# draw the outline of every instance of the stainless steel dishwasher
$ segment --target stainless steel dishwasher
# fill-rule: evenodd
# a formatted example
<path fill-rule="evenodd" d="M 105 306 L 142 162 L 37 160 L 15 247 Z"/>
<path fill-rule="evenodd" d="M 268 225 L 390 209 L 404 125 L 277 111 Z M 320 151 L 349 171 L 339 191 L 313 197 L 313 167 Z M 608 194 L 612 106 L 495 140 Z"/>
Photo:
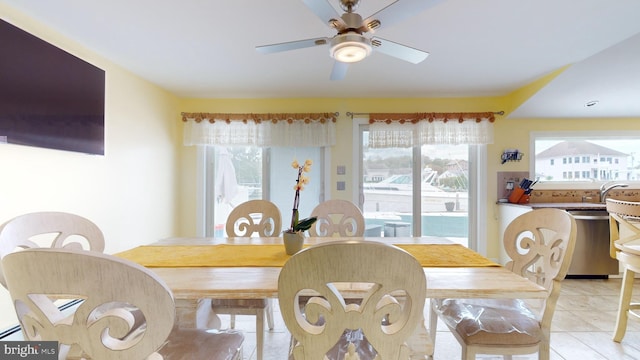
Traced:
<path fill-rule="evenodd" d="M 607 210 L 568 210 L 568 212 L 574 216 L 577 226 L 577 235 L 576 244 L 570 268 L 569 267 L 568 277 L 601 278 L 606 278 L 610 275 L 619 275 L 619 269 L 618 261 L 610 257 L 609 252 L 609 220 Z"/>

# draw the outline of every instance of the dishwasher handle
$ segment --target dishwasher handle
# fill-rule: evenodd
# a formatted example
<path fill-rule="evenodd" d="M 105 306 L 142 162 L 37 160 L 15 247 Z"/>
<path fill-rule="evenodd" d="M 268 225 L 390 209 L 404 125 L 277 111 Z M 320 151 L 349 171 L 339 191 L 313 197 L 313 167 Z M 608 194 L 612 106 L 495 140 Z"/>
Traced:
<path fill-rule="evenodd" d="M 594 215 L 578 214 L 574 214 L 570 213 L 574 218 L 576 220 L 608 220 L 609 218 L 608 214 L 606 215 Z"/>

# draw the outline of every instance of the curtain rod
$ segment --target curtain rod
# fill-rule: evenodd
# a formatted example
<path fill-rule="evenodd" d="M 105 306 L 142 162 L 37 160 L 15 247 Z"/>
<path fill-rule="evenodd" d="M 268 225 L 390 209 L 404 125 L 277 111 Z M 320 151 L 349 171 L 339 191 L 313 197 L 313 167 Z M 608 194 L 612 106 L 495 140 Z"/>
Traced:
<path fill-rule="evenodd" d="M 368 115 L 371 113 L 362 113 L 350 112 L 346 112 L 346 115 L 352 118 L 352 120 L 354 116 L 364 115 Z M 501 115 L 501 116 L 505 114 L 505 112 L 503 111 L 492 112 L 496 115 Z"/>
<path fill-rule="evenodd" d="M 181 112 L 181 116 L 192 116 L 200 114 L 203 115 L 221 115 L 219 114 L 228 115 L 238 115 L 242 116 L 251 115 L 262 115 L 264 114 L 254 113 L 219 113 L 199 112 L 201 113 L 196 112 L 192 113 L 188 112 Z M 340 112 L 326 112 L 324 113 L 300 113 L 303 114 L 331 114 L 335 116 L 336 118 L 340 116 Z M 269 114 L 283 115 L 296 114 L 301 114 L 299 113 L 266 113 Z"/>

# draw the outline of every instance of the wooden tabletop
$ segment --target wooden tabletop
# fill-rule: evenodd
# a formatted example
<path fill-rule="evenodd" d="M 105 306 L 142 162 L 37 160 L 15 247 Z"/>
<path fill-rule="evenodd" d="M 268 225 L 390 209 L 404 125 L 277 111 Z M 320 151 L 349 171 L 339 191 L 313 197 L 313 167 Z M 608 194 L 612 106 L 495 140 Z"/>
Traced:
<path fill-rule="evenodd" d="M 280 268 L 274 267 L 183 267 L 161 268 L 149 268 L 156 273 L 166 282 L 173 292 L 176 299 L 195 300 L 205 298 L 248 299 L 277 297 L 277 282 Z M 427 279 L 427 298 L 544 298 L 546 294 L 543 288 L 501 267 L 435 268 L 424 268 Z M 172 238 L 159 241 L 150 245 L 180 245 L 235 244 L 277 244 L 282 242 L 282 238 Z M 368 240 L 396 244 L 444 244 L 452 242 L 442 238 L 428 237 L 395 237 L 391 238 L 364 238 Z M 307 238 L 305 243 L 314 244 L 321 242 L 341 240 L 336 238 Z"/>

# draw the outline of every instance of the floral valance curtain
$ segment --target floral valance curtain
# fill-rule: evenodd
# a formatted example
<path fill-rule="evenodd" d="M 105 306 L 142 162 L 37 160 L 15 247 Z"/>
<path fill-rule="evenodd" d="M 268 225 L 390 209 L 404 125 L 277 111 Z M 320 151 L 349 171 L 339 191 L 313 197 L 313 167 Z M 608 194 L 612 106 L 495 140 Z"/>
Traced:
<path fill-rule="evenodd" d="M 463 144 L 473 145 L 493 143 L 493 123 L 495 119 L 494 113 L 490 112 L 482 113 L 408 113 L 404 114 L 384 113 L 369 114 L 369 146 L 373 148 L 410 147 L 415 145 L 438 144 L 450 144 L 454 145 Z"/>
<path fill-rule="evenodd" d="M 273 146 L 284 146 L 299 147 L 310 146 L 317 147 L 334 145 L 336 141 L 336 134 L 335 125 L 338 113 L 301 113 L 261 114 L 231 114 L 209 113 L 182 113 L 182 119 L 184 123 L 184 145 L 227 145 L 268 147 Z"/>

